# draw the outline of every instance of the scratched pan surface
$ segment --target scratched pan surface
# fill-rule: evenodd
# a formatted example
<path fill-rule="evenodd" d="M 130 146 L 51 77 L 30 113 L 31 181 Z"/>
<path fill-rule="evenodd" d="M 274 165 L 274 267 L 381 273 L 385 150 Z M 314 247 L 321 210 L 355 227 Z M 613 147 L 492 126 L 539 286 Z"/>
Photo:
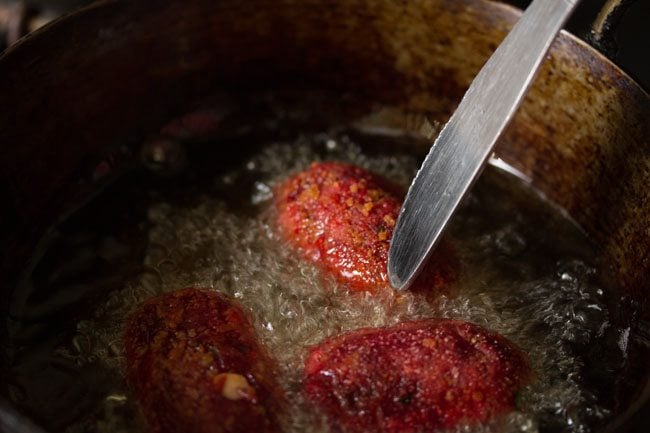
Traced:
<path fill-rule="evenodd" d="M 168 119 L 182 111 L 185 102 L 220 88 L 248 90 L 315 88 L 354 95 L 365 102 L 352 110 L 357 114 L 375 104 L 389 105 L 442 120 L 448 117 L 471 80 L 520 14 L 510 7 L 480 0 L 433 0 L 404 3 L 386 0 L 302 1 L 154 0 L 146 2 L 103 1 L 40 31 L 13 47 L 0 60 L 0 92 L 3 108 L 0 112 L 0 270 L 2 315 L 6 318 L 12 291 L 42 233 L 58 216 L 70 211 L 102 185 L 88 174 L 107 157 L 115 174 L 128 169 L 139 154 L 138 145 Z M 499 146 L 497 154 L 530 178 L 535 186 L 567 211 L 584 228 L 611 265 L 622 288 L 621 302 L 643 306 L 630 314 L 632 332 L 643 340 L 649 313 L 650 246 L 650 97 L 611 63 L 571 36 L 564 34 L 556 42 L 529 95 Z M 644 405 L 650 392 L 645 380 L 640 382 L 634 404 L 605 428 L 623 431 L 627 419 Z M 0 400 L 3 421 L 7 425 L 12 409 Z M 650 366 L 649 358 L 638 359 L 635 366 Z M 5 393 L 3 377 L 0 392 Z"/>

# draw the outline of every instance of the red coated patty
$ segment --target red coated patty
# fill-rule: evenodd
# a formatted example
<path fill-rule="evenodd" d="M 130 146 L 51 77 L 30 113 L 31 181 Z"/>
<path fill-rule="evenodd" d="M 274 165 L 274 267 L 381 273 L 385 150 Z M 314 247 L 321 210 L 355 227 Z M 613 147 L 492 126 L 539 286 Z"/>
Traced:
<path fill-rule="evenodd" d="M 124 337 L 127 369 L 127 381 L 132 388 L 148 423 L 150 433 L 224 433 L 279 432 L 277 417 L 284 397 L 275 380 L 276 370 L 274 362 L 259 344 L 249 319 L 239 306 L 218 292 L 189 288 L 160 296 L 143 304 L 129 319 Z"/>
<path fill-rule="evenodd" d="M 515 346 L 503 337 L 470 323 L 441 319 L 404 323 L 390 328 L 362 329 L 330 338 L 310 350 L 305 366 L 304 383 L 306 395 L 315 406 L 324 412 L 333 429 L 356 433 L 367 432 L 401 433 L 428 432 L 443 428 L 451 428 L 462 422 L 481 422 L 508 411 L 514 407 L 515 394 L 531 377 L 527 359 Z"/>
<path fill-rule="evenodd" d="M 312 164 L 308 169 L 287 179 L 275 189 L 279 229 L 285 239 L 303 251 L 306 258 L 320 265 L 352 290 L 371 291 L 388 286 L 387 263 L 389 244 L 401 205 L 401 193 L 397 188 L 381 178 L 359 167 L 337 162 L 320 162 Z M 432 293 L 446 286 L 456 277 L 454 253 L 445 241 L 439 246 L 425 270 L 415 283 L 413 289 L 420 292 Z"/>

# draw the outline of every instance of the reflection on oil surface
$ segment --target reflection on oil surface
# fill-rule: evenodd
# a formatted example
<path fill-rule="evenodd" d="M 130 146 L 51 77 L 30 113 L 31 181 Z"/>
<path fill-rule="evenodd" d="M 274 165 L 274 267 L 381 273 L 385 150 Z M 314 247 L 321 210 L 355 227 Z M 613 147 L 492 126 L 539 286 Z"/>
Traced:
<path fill-rule="evenodd" d="M 48 428 L 70 432 L 142 432 L 145 428 L 122 377 L 122 335 L 125 320 L 140 302 L 158 294 L 189 286 L 210 288 L 230 294 L 252 313 L 259 336 L 282 366 L 281 380 L 293 407 L 287 432 L 323 431 L 323 424 L 301 395 L 301 373 L 306 347 L 343 331 L 362 327 L 387 325 L 414 318 L 447 317 L 470 321 L 507 336 L 529 354 L 537 379 L 518 396 L 518 411 L 487 425 L 461 431 L 518 432 L 585 432 L 594 430 L 631 398 L 629 381 L 618 379 L 626 367 L 628 330 L 617 317 L 614 288 L 603 286 L 605 268 L 582 232 L 520 179 L 492 166 L 485 172 L 455 218 L 448 234 L 461 262 L 458 287 L 431 303 L 414 294 L 353 295 L 287 248 L 276 235 L 270 204 L 276 182 L 316 160 L 348 161 L 368 169 L 406 188 L 421 160 L 410 150 L 422 140 L 393 129 L 350 127 L 287 129 L 282 119 L 310 119 L 310 115 L 291 116 L 291 110 L 277 110 L 264 122 L 269 134 L 252 133 L 250 128 L 231 122 L 229 134 L 211 136 L 201 147 L 212 146 L 207 158 L 194 158 L 190 149 L 186 171 L 173 167 L 174 176 L 158 176 L 160 164 L 152 171 L 141 169 L 124 176 L 81 210 L 55 227 L 15 299 L 10 324 L 13 345 L 12 398 Z M 222 149 L 243 149 L 234 157 Z M 177 159 L 181 150 L 169 144 Z"/>

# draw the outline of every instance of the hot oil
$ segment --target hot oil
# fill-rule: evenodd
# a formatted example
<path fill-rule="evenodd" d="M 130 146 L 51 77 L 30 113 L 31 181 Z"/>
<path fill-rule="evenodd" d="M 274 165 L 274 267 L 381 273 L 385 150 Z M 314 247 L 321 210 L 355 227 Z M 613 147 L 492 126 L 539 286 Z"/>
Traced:
<path fill-rule="evenodd" d="M 285 432 L 327 432 L 324 422 L 306 403 L 300 391 L 305 347 L 347 330 L 395 324 L 405 320 L 432 317 L 450 317 L 478 323 L 511 339 L 529 355 L 537 379 L 517 396 L 518 410 L 485 426 L 462 426 L 458 432 L 587 432 L 597 428 L 616 408 L 611 389 L 617 386 L 616 377 L 625 362 L 624 347 L 619 344 L 626 331 L 613 324 L 614 311 L 605 289 L 598 284 L 598 269 L 602 268 L 591 245 L 577 227 L 521 180 L 493 167 L 488 168 L 455 218 L 448 234 L 461 262 L 458 287 L 432 304 L 409 293 L 353 294 L 286 247 L 274 232 L 272 205 L 274 186 L 290 173 L 303 169 L 316 159 L 345 161 L 367 168 L 406 188 L 421 161 L 398 146 L 373 151 L 363 144 L 383 140 L 398 142 L 406 137 L 387 138 L 356 131 L 306 134 L 291 139 L 261 140 L 257 150 L 225 172 L 215 173 L 199 187 L 170 189 L 169 180 L 143 184 L 142 188 L 125 192 L 116 186 L 116 198 L 135 200 L 128 225 L 93 239 L 91 245 L 104 245 L 106 260 L 121 278 L 105 286 L 115 287 L 97 305 L 72 296 L 69 304 L 84 305 L 82 313 L 70 314 L 67 322 L 77 322 L 72 333 L 59 329 L 56 338 L 43 338 L 43 332 L 27 333 L 20 345 L 38 348 L 16 357 L 14 397 L 35 416 L 66 432 L 144 432 L 145 426 L 123 380 L 122 336 L 126 319 L 141 302 L 159 294 L 191 286 L 221 291 L 235 298 L 251 313 L 260 338 L 279 362 L 281 383 L 288 393 L 291 411 Z M 80 410 L 54 416 L 35 403 L 59 395 L 58 408 L 81 406 Z M 133 268 L 135 253 L 129 255 L 128 232 L 133 243 L 140 245 L 142 260 Z M 36 371 L 53 379 L 46 394 L 36 381 Z M 24 320 L 16 320 L 17 336 L 28 327 Z M 72 263 L 61 263 L 51 274 L 73 267 Z"/>

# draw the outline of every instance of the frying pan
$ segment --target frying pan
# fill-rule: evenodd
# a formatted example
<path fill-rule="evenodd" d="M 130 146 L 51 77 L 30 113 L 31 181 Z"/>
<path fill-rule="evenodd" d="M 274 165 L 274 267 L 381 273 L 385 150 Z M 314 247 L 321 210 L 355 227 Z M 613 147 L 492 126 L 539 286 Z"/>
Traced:
<path fill-rule="evenodd" d="M 0 274 L 1 288 L 0 307 L 3 317 L 11 318 L 15 287 L 46 230 L 59 216 L 68 214 L 100 188 L 107 177 L 117 176 L 138 162 L 139 147 L 145 138 L 181 110 L 186 102 L 223 87 L 237 91 L 315 88 L 334 93 L 355 95 L 365 109 L 379 103 L 442 120 L 449 116 L 468 84 L 520 14 L 515 8 L 482 0 L 427 0 L 403 2 L 388 0 L 302 0 L 250 1 L 220 0 L 153 0 L 145 2 L 106 1 L 90 6 L 21 40 L 0 59 L 0 92 L 3 108 L 0 112 Z M 556 41 L 527 98 L 498 146 L 497 155 L 529 178 L 537 189 L 563 208 L 581 225 L 609 264 L 621 288 L 620 301 L 634 344 L 641 346 L 629 367 L 640 378 L 629 405 L 623 408 L 602 431 L 623 431 L 648 400 L 650 356 L 645 348 L 649 308 L 650 251 L 650 97 L 629 77 L 583 42 L 564 32 Z M 9 432 L 42 431 L 5 398 L 0 401 L 0 429 Z M 12 363 L 11 351 L 3 349 L 1 393 L 7 395 L 7 367 Z M 99 181 L 87 174 L 109 158 L 111 172 Z M 2 347 L 6 347 L 8 329 L 2 326 Z"/>

